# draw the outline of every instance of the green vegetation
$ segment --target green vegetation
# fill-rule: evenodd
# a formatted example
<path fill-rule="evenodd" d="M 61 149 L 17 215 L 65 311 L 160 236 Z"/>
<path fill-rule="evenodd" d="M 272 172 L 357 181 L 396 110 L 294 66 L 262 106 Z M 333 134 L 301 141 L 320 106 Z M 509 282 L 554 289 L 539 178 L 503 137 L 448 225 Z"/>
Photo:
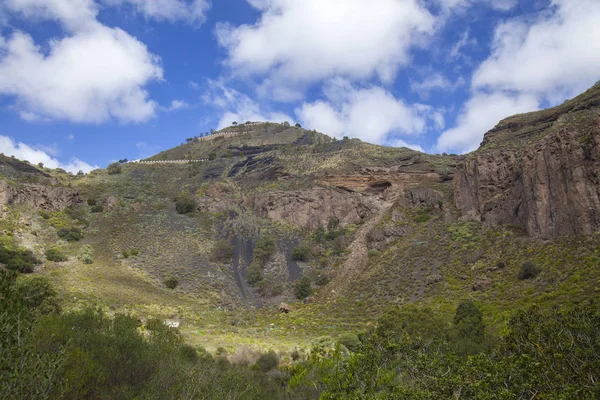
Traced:
<path fill-rule="evenodd" d="M 104 211 L 104 207 L 101 205 L 95 205 L 90 208 L 90 212 L 95 213 L 100 213 Z"/>
<path fill-rule="evenodd" d="M 302 300 L 308 297 L 312 294 L 312 287 L 310 278 L 307 276 L 303 276 L 294 286 L 294 292 L 297 299 Z"/>
<path fill-rule="evenodd" d="M 361 342 L 358 336 L 355 334 L 347 332 L 339 336 L 337 340 L 340 344 L 344 345 L 348 350 L 352 351 L 356 351 L 360 348 Z"/>
<path fill-rule="evenodd" d="M 196 200 L 193 196 L 186 192 L 180 192 L 175 201 L 176 211 L 181 214 L 185 214 L 189 213 L 194 212 L 197 206 Z"/>
<path fill-rule="evenodd" d="M 179 283 L 178 279 L 172 276 L 170 277 L 168 277 L 164 282 L 164 283 L 166 287 L 173 290 L 174 289 L 179 285 Z"/>
<path fill-rule="evenodd" d="M 527 261 L 521 265 L 518 276 L 519 279 L 522 280 L 535 278 L 541 271 L 540 270 L 534 263 L 530 261 Z"/>
<path fill-rule="evenodd" d="M 311 251 L 310 247 L 306 245 L 304 245 L 294 248 L 291 255 L 293 260 L 297 261 L 301 261 L 305 262 L 309 260 L 311 255 Z"/>
<path fill-rule="evenodd" d="M 277 367 L 279 363 L 279 356 L 275 352 L 271 351 L 261 355 L 256 362 L 257 367 L 263 372 L 267 372 Z"/>
<path fill-rule="evenodd" d="M 87 200 L 87 204 L 92 207 L 97 205 L 97 200 L 94 198 L 88 198 Z"/>
<path fill-rule="evenodd" d="M 34 271 L 35 266 L 41 263 L 31 250 L 14 247 L 0 242 L 0 263 L 5 264 L 6 268 L 23 273 L 30 273 Z"/>
<path fill-rule="evenodd" d="M 62 250 L 59 248 L 53 247 L 55 248 L 50 248 L 45 251 L 45 255 L 48 260 L 50 261 L 57 262 L 61 262 L 68 261 L 68 257 L 64 254 Z"/>
<path fill-rule="evenodd" d="M 78 254 L 78 259 L 85 264 L 93 264 L 94 262 L 94 253 L 93 248 L 89 245 L 84 245 L 80 250 Z"/>
<path fill-rule="evenodd" d="M 58 230 L 57 234 L 60 238 L 70 242 L 74 242 L 83 239 L 83 233 L 81 229 L 76 227 L 73 227 L 69 228 L 63 228 L 59 230 Z"/>
<path fill-rule="evenodd" d="M 230 263 L 233 257 L 235 248 L 228 239 L 224 239 L 216 241 L 211 251 L 211 257 L 212 261 L 222 263 Z"/>
<path fill-rule="evenodd" d="M 113 175 L 120 174 L 122 171 L 122 167 L 119 163 L 115 162 L 116 163 L 112 163 L 107 167 L 107 171 L 109 175 Z"/>

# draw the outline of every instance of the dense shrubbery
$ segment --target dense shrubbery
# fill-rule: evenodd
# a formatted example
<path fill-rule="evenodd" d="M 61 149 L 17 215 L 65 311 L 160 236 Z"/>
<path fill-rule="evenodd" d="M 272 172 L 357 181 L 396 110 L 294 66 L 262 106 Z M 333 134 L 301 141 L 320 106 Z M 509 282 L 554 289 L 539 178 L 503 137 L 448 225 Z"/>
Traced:
<path fill-rule="evenodd" d="M 165 279 L 164 283 L 166 287 L 173 290 L 174 289 L 179 285 L 179 283 L 178 279 L 172 276 Z"/>
<path fill-rule="evenodd" d="M 63 262 L 68 260 L 68 258 L 63 252 L 60 248 L 50 248 L 45 251 L 45 255 L 48 260 L 50 261 L 57 262 Z"/>
<path fill-rule="evenodd" d="M 443 399 L 456 398 L 475 399 L 522 398 L 569 399 L 600 399 L 600 359 L 596 356 L 600 350 L 600 311 L 597 306 L 575 307 L 562 310 L 544 310 L 534 308 L 519 312 L 508 322 L 503 337 L 496 338 L 485 333 L 480 311 L 472 303 L 464 302 L 459 305 L 452 324 L 437 316 L 433 311 L 414 307 L 394 308 L 380 318 L 375 328 L 366 333 L 358 348 L 348 356 L 338 349 L 330 357 L 322 357 L 316 348 L 308 362 L 297 364 L 292 372 L 291 387 L 313 388 L 324 399 L 400 398 L 405 399 Z M 468 352 L 458 352 L 474 340 L 477 347 L 468 347 Z M 481 347 L 482 337 L 487 345 Z"/>
<path fill-rule="evenodd" d="M 113 162 L 115 163 L 111 163 L 107 168 L 107 171 L 109 175 L 113 175 L 118 174 L 122 172 L 122 168 L 120 164 L 116 162 Z"/>
<path fill-rule="evenodd" d="M 310 279 L 308 276 L 303 276 L 300 280 L 295 283 L 294 287 L 294 291 L 296 298 L 300 300 L 304 300 L 304 299 L 312 294 L 312 287 Z"/>
<path fill-rule="evenodd" d="M 32 273 L 36 265 L 41 263 L 40 262 L 31 250 L 18 248 L 14 249 L 4 244 L 0 243 L 0 263 L 5 264 L 7 269 L 18 271 L 22 273 Z"/>
<path fill-rule="evenodd" d="M 521 265 L 519 272 L 518 277 L 520 280 L 524 280 L 534 278 L 541 272 L 539 268 L 532 262 L 531 261 L 527 261 Z"/>
<path fill-rule="evenodd" d="M 80 250 L 78 254 L 78 259 L 85 264 L 93 264 L 94 262 L 94 253 L 93 248 L 89 245 L 84 245 Z"/>
<path fill-rule="evenodd" d="M 190 194 L 185 192 L 181 192 L 177 197 L 175 201 L 176 211 L 181 214 L 190 213 L 196 210 L 197 205 L 196 200 Z"/>
<path fill-rule="evenodd" d="M 298 247 L 294 248 L 291 255 L 293 260 L 298 261 L 307 261 L 309 260 L 311 255 L 311 251 L 310 247 L 306 245 L 303 245 Z"/>
<path fill-rule="evenodd" d="M 256 364 L 259 369 L 264 372 L 268 372 L 278 366 L 280 360 L 278 355 L 275 352 L 271 351 L 270 352 L 263 354 L 257 359 Z"/>
<path fill-rule="evenodd" d="M 15 284 L 15 275 L 9 271 L 0 270 L 0 295 L 2 299 L 0 317 L 0 399 L 43 399 L 47 398 L 76 399 L 172 399 L 178 398 L 228 399 L 237 398 L 260 399 L 296 398 L 286 393 L 286 388 L 263 373 L 232 365 L 224 358 L 214 360 L 205 352 L 184 344 L 177 330 L 168 327 L 160 320 L 149 320 L 144 327 L 137 318 L 120 314 L 110 318 L 100 310 L 94 309 L 60 314 L 57 307 L 47 307 L 54 302 L 54 292 L 44 278 L 37 277 Z M 271 357 L 264 358 L 264 369 L 274 368 Z"/>
<path fill-rule="evenodd" d="M 83 239 L 83 233 L 81 229 L 76 227 L 71 227 L 73 228 L 63 228 L 58 230 L 57 235 L 61 238 L 67 241 L 73 242 L 76 241 Z"/>
<path fill-rule="evenodd" d="M 229 263 L 233 260 L 234 252 L 235 248 L 228 239 L 224 239 L 216 241 L 214 245 L 211 252 L 211 260 L 215 262 L 224 263 Z"/>

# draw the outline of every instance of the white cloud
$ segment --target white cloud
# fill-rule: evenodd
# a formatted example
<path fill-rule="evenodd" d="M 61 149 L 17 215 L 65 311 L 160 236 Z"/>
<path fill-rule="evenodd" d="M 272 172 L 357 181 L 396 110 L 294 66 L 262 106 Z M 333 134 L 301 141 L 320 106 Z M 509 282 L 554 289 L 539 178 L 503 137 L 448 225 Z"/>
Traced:
<path fill-rule="evenodd" d="M 216 31 L 218 40 L 228 53 L 227 64 L 239 75 L 266 74 L 268 79 L 267 84 L 274 88 L 288 87 L 296 88 L 305 84 L 336 76 L 341 76 L 352 79 L 364 79 L 376 76 L 382 81 L 388 83 L 394 80 L 399 67 L 410 61 L 409 50 L 435 31 L 436 19 L 416 0 L 346 0 L 342 2 L 335 0 L 251 0 L 251 4 L 263 13 L 257 24 L 235 27 L 225 24 L 219 24 Z"/>
<path fill-rule="evenodd" d="M 129 5 L 133 6 L 137 12 L 143 15 L 147 18 L 151 18 L 160 21 L 166 21 L 170 22 L 183 21 L 197 26 L 205 22 L 207 12 L 211 6 L 210 0 L 195 0 L 191 1 L 177 0 L 102 0 L 102 2 L 110 6 Z"/>
<path fill-rule="evenodd" d="M 384 89 L 376 86 L 357 89 L 344 79 L 336 78 L 325 84 L 324 92 L 326 99 L 304 104 L 296 110 L 296 114 L 304 126 L 315 129 L 340 138 L 344 136 L 354 137 L 373 143 L 382 143 L 394 139 L 394 135 L 417 135 L 424 132 L 431 122 L 430 117 L 437 120 L 433 123 L 438 124 L 443 121 L 443 117 L 429 106 L 419 104 L 413 105 L 408 105 Z"/>
<path fill-rule="evenodd" d="M 490 57 L 482 63 L 473 75 L 471 99 L 466 103 L 457 121 L 457 126 L 444 132 L 438 140 L 437 147 L 439 151 L 454 150 L 465 152 L 475 149 L 479 144 L 484 134 L 502 119 L 516 113 L 537 110 L 546 100 L 551 105 L 556 105 L 588 88 L 600 78 L 600 28 L 600 3 L 596 0 L 553 0 L 551 8 L 533 20 L 513 19 L 499 25 L 496 29 Z"/>
<path fill-rule="evenodd" d="M 420 82 L 412 80 L 410 80 L 410 87 L 411 91 L 418 93 L 420 97 L 427 98 L 431 92 L 435 90 L 452 91 L 465 84 L 464 79 L 460 77 L 452 82 L 445 76 L 439 72 L 435 72 L 428 76 Z"/>
<path fill-rule="evenodd" d="M 139 122 L 148 120 L 155 114 L 157 107 L 143 87 L 150 82 L 162 79 L 163 73 L 159 57 L 148 52 L 145 45 L 121 29 L 107 27 L 94 20 L 97 10 L 94 2 L 90 0 L 9 0 L 1 6 L 15 15 L 26 18 L 59 21 L 70 34 L 61 39 L 53 39 L 45 46 L 38 46 L 28 34 L 17 31 L 7 38 L 0 39 L 0 93 L 16 97 L 15 107 L 23 119 L 30 121 L 49 119 L 58 119 L 76 122 L 102 122 L 113 118 L 125 122 Z"/>
<path fill-rule="evenodd" d="M 512 20 L 500 25 L 496 30 L 491 55 L 474 74 L 473 81 L 474 88 L 516 91 L 541 95 L 555 105 L 590 87 L 600 76 L 600 3 L 596 0 L 553 0 L 553 12 L 545 14 L 532 24 L 521 20 Z"/>
<path fill-rule="evenodd" d="M 173 100 L 170 105 L 171 106 L 165 107 L 161 107 L 161 110 L 164 111 L 169 112 L 176 111 L 181 109 L 185 109 L 190 107 L 190 105 L 186 102 L 182 100 Z"/>
<path fill-rule="evenodd" d="M 417 151 L 421 152 L 425 152 L 425 151 L 421 145 L 409 143 L 401 139 L 396 139 L 388 143 L 389 146 L 396 147 L 403 147 L 411 149 Z"/>
<path fill-rule="evenodd" d="M 79 159 L 74 157 L 69 163 L 64 164 L 54 158 L 46 152 L 41 150 L 41 146 L 35 146 L 38 148 L 35 148 L 24 143 L 15 141 L 11 138 L 6 136 L 0 136 L 0 153 L 9 156 L 14 156 L 19 159 L 28 161 L 33 164 L 43 163 L 45 167 L 52 168 L 61 168 L 69 172 L 76 173 L 81 170 L 86 173 L 98 168 L 98 166 L 92 166 Z"/>
<path fill-rule="evenodd" d="M 491 129 L 501 120 L 509 116 L 514 114 L 536 110 L 538 107 L 538 101 L 535 96 L 527 95 L 511 95 L 503 93 L 496 93 L 490 94 L 476 93 L 464 106 L 457 120 L 457 126 L 442 133 L 437 142 L 437 149 L 440 151 L 450 151 L 462 153 L 470 152 L 478 147 L 483 137 L 484 133 Z"/>
<path fill-rule="evenodd" d="M 294 119 L 285 114 L 262 109 L 259 104 L 246 95 L 234 89 L 227 87 L 223 82 L 209 81 L 209 91 L 203 96 L 204 102 L 208 105 L 221 109 L 223 113 L 218 124 L 217 130 L 230 126 L 234 121 L 240 123 L 248 121 L 288 122 L 294 124 Z"/>

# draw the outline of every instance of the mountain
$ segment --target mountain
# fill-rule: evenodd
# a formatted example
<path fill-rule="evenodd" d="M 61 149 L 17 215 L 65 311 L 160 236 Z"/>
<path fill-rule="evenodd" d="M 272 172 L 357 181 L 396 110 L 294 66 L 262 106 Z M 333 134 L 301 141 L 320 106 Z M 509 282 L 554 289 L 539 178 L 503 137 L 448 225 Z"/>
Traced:
<path fill-rule="evenodd" d="M 275 348 L 286 354 L 296 347 L 307 348 L 319 337 L 364 330 L 392 305 L 421 304 L 449 314 L 463 298 L 477 302 L 492 330 L 499 329 L 512 310 L 538 303 L 548 306 L 584 302 L 598 296 L 600 237 L 600 84 L 577 97 L 551 109 L 508 117 L 487 133 L 479 149 L 467 155 L 430 155 L 408 149 L 377 146 L 354 139 L 335 140 L 324 134 L 284 124 L 256 123 L 231 126 L 208 137 L 195 139 L 140 162 L 126 163 L 76 176 L 0 156 L 0 228 L 8 245 L 28 248 L 43 261 L 35 270 L 55 283 L 67 309 L 77 309 L 93 303 L 114 312 L 125 311 L 145 319 L 154 317 L 176 322 L 187 341 L 213 352 L 222 347 L 234 358 L 248 349 Z M 59 247 L 69 261 L 50 262 L 46 250 Z M 282 302 L 289 303 L 281 314 L 275 307 Z"/>

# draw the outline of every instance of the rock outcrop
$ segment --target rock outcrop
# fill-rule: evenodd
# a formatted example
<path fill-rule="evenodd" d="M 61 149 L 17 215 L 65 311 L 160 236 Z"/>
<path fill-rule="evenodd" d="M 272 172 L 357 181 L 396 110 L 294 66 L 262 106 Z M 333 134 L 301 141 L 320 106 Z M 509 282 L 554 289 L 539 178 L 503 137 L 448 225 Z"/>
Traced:
<path fill-rule="evenodd" d="M 4 180 L 0 180 L 0 204 L 28 204 L 40 210 L 51 211 L 61 211 L 69 207 L 83 203 L 82 199 L 77 191 L 70 188 L 49 186 L 33 184 L 14 187 L 10 185 Z"/>
<path fill-rule="evenodd" d="M 512 117 L 505 120 L 485 135 L 481 148 L 476 152 L 466 156 L 464 162 L 457 167 L 454 181 L 456 205 L 466 219 L 478 220 L 490 226 L 506 224 L 521 225 L 531 237 L 550 238 L 574 234 L 590 234 L 600 229 L 600 85 L 596 85 L 586 93 L 554 109 Z"/>
<path fill-rule="evenodd" d="M 325 188 L 316 188 L 299 191 L 275 191 L 256 194 L 247 200 L 247 205 L 254 209 L 258 215 L 272 220 L 283 221 L 302 228 L 315 229 L 319 227 L 326 227 L 331 219 L 337 220 L 341 226 L 352 223 L 356 224 L 380 209 L 382 205 L 375 197 L 356 193 L 351 193 L 340 190 Z"/>

